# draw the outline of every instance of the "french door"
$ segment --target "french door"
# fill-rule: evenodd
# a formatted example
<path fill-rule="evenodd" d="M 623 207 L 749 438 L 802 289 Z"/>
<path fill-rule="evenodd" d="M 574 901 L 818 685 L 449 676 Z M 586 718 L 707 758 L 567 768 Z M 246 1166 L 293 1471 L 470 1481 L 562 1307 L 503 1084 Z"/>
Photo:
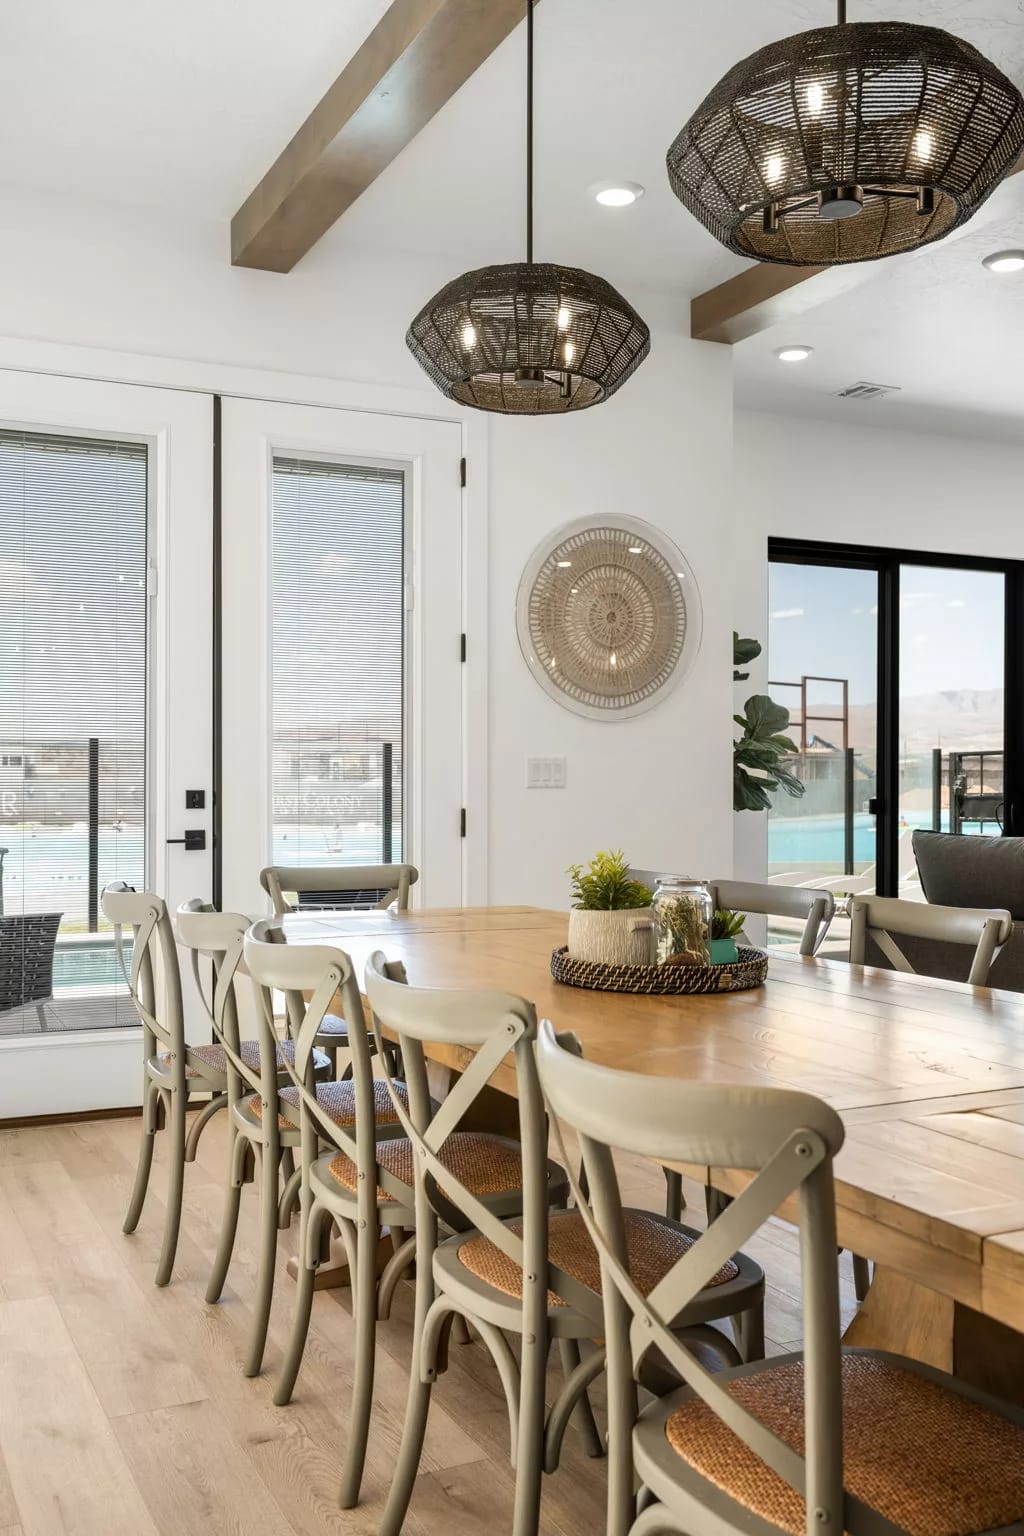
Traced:
<path fill-rule="evenodd" d="M 267 909 L 259 878 L 263 865 L 414 863 L 421 873 L 413 898 L 422 905 L 460 905 L 462 898 L 462 631 L 461 429 L 456 423 L 225 397 L 221 409 L 221 772 L 216 883 L 223 908 L 256 913 Z"/>
<path fill-rule="evenodd" d="M 1019 562 L 799 541 L 769 540 L 769 693 L 790 710 L 805 792 L 801 800 L 776 795 L 768 826 L 768 877 L 828 885 L 837 891 L 870 891 L 922 900 L 911 844 L 915 828 L 971 834 L 1024 833 L 1024 725 L 1020 706 L 1024 684 L 1024 567 Z"/>
<path fill-rule="evenodd" d="M 211 892 L 211 529 L 212 399 L 201 394 L 0 371 L 0 1055 L 0 1118 L 61 1113 L 140 1102 L 140 1034 L 101 905 L 102 887 L 115 879 L 163 893 L 169 905 Z M 201 834 L 202 849 L 185 851 L 185 825 Z M 189 791 L 203 799 L 206 808 L 185 811 Z"/>

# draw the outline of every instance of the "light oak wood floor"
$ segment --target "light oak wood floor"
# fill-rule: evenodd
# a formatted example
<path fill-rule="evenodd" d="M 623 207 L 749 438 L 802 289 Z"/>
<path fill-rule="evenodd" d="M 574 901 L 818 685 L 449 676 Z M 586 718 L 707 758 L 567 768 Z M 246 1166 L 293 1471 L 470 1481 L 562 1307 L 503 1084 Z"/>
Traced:
<path fill-rule="evenodd" d="M 141 1229 L 130 1239 L 120 1232 L 134 1167 L 140 1122 L 125 1119 L 0 1131 L 0 1536 L 335 1536 L 370 1536 L 377 1528 L 401 1429 L 411 1336 L 411 1288 L 402 1285 L 392 1318 L 379 1332 L 376 1408 L 363 1499 L 359 1509 L 342 1512 L 335 1501 L 351 1380 L 351 1335 L 348 1291 L 318 1293 L 309 1342 L 293 1405 L 280 1410 L 272 1404 L 273 1381 L 287 1337 L 294 1289 L 283 1268 L 295 1235 L 284 1234 L 264 1376 L 246 1381 L 240 1371 L 254 1277 L 255 1190 L 246 1189 L 234 1261 L 222 1302 L 210 1307 L 202 1298 L 219 1228 L 225 1146 L 222 1117 L 205 1132 L 197 1162 L 187 1169 L 184 1219 L 174 1279 L 164 1291 L 153 1285 L 163 1214 L 164 1162 L 161 1136 Z M 511 1526 L 512 1488 L 505 1409 L 495 1374 L 482 1345 L 453 1346 L 451 1368 L 436 1390 L 424 1460 L 406 1529 L 413 1536 L 498 1536 Z M 583 1456 L 571 1430 L 561 1471 L 545 1481 L 543 1536 L 590 1536 L 603 1529 L 604 1466 Z M 799 1267 L 793 1230 L 772 1220 L 747 1248 L 767 1269 L 769 1352 L 799 1347 Z M 623 1193 L 635 1205 L 659 1209 L 664 1198 L 661 1174 L 645 1163 L 622 1162 Z M 855 1308 L 847 1258 L 841 1275 L 844 1323 Z M 702 1224 L 702 1193 L 687 1186 L 688 1220 Z"/>

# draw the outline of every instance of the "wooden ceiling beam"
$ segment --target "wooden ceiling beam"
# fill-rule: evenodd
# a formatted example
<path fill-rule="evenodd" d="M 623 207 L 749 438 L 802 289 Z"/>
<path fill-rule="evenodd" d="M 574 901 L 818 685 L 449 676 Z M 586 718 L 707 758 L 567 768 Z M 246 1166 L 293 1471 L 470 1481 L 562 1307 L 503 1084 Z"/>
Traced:
<path fill-rule="evenodd" d="M 758 263 L 691 300 L 691 336 L 695 339 L 733 345 L 779 324 L 788 324 L 825 302 L 860 285 L 870 274 L 873 263 L 852 263 L 836 267 L 822 266 L 796 267 L 772 263 Z M 1024 171 L 1023 155 L 1007 174 L 1007 179 Z"/>
<path fill-rule="evenodd" d="M 231 221 L 231 250 L 233 265 L 288 273 L 461 86 L 525 16 L 524 0 L 393 0 L 384 15 Z"/>

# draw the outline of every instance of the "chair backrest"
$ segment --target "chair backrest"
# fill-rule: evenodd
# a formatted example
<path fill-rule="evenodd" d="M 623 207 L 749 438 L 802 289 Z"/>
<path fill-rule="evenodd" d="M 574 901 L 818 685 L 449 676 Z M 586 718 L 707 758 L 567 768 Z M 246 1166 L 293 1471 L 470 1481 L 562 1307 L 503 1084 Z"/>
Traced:
<path fill-rule="evenodd" d="M 985 985 L 993 960 L 1011 935 L 1013 923 L 1010 912 L 1004 909 L 958 908 L 869 895 L 857 895 L 850 899 L 849 909 L 851 921 L 850 963 L 864 965 L 869 938 L 895 970 L 913 974 L 914 968 L 896 942 L 896 936 L 923 939 L 975 947 L 968 978 L 970 985 Z"/>
<path fill-rule="evenodd" d="M 317 1098 L 314 1071 L 314 1041 L 338 994 L 341 1014 L 350 1024 L 362 1015 L 362 1001 L 348 955 L 333 946 L 287 944 L 280 919 L 263 919 L 249 926 L 244 936 L 243 961 L 255 988 L 257 1010 L 267 1027 L 273 1030 L 273 993 L 284 992 L 295 1046 L 294 1062 L 285 1062 L 299 1093 L 303 1161 L 313 1161 L 320 1141 L 325 1141 L 356 1163 L 360 1219 L 370 1224 L 376 1220 L 376 1190 L 388 1177 L 376 1167 L 375 1107 L 372 1062 L 366 1030 L 350 1027 L 348 1035 L 355 1101 L 355 1133 L 333 1121 Z"/>
<path fill-rule="evenodd" d="M 144 1050 L 147 1057 L 159 1049 L 171 1055 L 170 1069 L 177 1080 L 177 1086 L 183 1089 L 186 1075 L 184 1024 L 178 955 L 171 923 L 164 900 L 152 892 L 136 892 L 122 882 L 114 882 L 101 892 L 101 909 L 113 928 L 118 961 L 144 1031 Z M 133 930 L 133 943 L 129 967 L 125 959 L 123 932 L 127 926 Z"/>
<path fill-rule="evenodd" d="M 631 1436 L 636 1374 L 647 1352 L 657 1349 L 684 1381 L 753 1452 L 807 1499 L 807 1536 L 841 1536 L 846 1529 L 843 1488 L 840 1330 L 832 1160 L 843 1142 L 843 1125 L 833 1110 L 812 1096 L 781 1089 L 726 1086 L 643 1076 L 590 1063 L 559 1042 L 549 1021 L 541 1022 L 536 1054 L 544 1096 L 552 1115 L 578 1132 L 590 1195 L 572 1178 L 582 1215 L 598 1248 L 602 1273 L 608 1365 L 609 1436 Z M 801 1456 L 726 1391 L 723 1385 L 672 1333 L 671 1322 L 765 1221 L 793 1194 L 798 1198 L 805 1350 L 805 1456 Z M 621 1199 L 611 1149 L 615 1147 L 663 1163 L 685 1163 L 752 1172 L 753 1179 L 645 1298 L 630 1273 Z"/>
<path fill-rule="evenodd" d="M 826 936 L 835 913 L 834 894 L 823 888 L 819 888 L 730 880 L 712 880 L 709 884 L 716 909 L 732 910 L 741 913 L 802 919 L 804 924 L 798 952 L 806 957 L 816 954 Z M 631 876 L 652 889 L 658 880 L 669 877 L 656 871 L 630 870 Z"/>
<path fill-rule="evenodd" d="M 804 923 L 798 952 L 806 957 L 816 954 L 826 936 L 835 913 L 834 895 L 826 889 L 759 882 L 748 882 L 732 880 L 715 880 L 710 883 L 716 908 L 745 913 L 802 919 Z"/>
<path fill-rule="evenodd" d="M 246 974 L 243 963 L 244 938 L 251 921 L 241 914 L 220 912 L 196 898 L 179 906 L 174 917 L 178 944 L 188 952 L 196 990 L 216 1041 L 223 1047 L 226 1059 L 229 1103 L 233 1103 L 247 1093 L 259 1093 L 265 1104 L 275 1105 L 277 1093 L 276 1034 L 260 1009 L 256 1011 L 261 1049 L 259 1068 L 243 1058 L 239 1026 L 238 989 Z M 203 958 L 211 961 L 212 977 L 204 976 Z"/>
<path fill-rule="evenodd" d="M 409 864 L 383 864 L 374 866 L 271 866 L 261 870 L 261 884 L 271 899 L 275 914 L 280 915 L 295 911 L 296 907 L 287 900 L 286 892 L 296 894 L 298 909 L 324 910 L 349 909 L 382 909 L 395 904 L 399 910 L 407 910 L 410 888 L 418 879 L 418 870 Z"/>
<path fill-rule="evenodd" d="M 54 951 L 62 913 L 11 914 L 4 916 L 0 907 L 0 1012 L 15 1008 L 25 1003 L 49 999 L 52 995 L 52 976 Z"/>
<path fill-rule="evenodd" d="M 539 1334 L 545 1323 L 548 1288 L 583 1306 L 589 1297 L 574 1295 L 572 1279 L 548 1269 L 547 1127 L 534 1053 L 537 1026 L 534 1005 L 521 997 L 499 992 L 418 988 L 407 985 L 401 964 L 390 965 L 379 950 L 370 957 L 365 972 L 365 990 L 379 1047 L 384 1029 L 400 1043 L 409 1097 L 408 1112 L 393 1092 L 393 1102 L 400 1122 L 413 1147 L 418 1236 L 423 1222 L 427 1234 L 439 1213 L 453 1230 L 475 1228 L 524 1271 L 524 1327 Z M 511 1231 L 494 1207 L 488 1208 L 437 1156 L 504 1059 L 511 1053 L 516 1072 L 522 1170 L 521 1237 Z M 447 1097 L 434 1109 L 429 1095 L 424 1044 L 429 1041 L 457 1047 L 467 1062 Z"/>

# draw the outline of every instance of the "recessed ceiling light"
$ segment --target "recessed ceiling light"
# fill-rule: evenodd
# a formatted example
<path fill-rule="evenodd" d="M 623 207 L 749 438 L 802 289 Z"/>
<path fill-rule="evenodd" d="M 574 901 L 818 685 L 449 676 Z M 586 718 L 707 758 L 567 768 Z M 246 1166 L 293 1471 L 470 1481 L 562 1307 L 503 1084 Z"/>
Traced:
<path fill-rule="evenodd" d="M 990 271 L 1001 274 L 1018 272 L 1024 268 L 1024 250 L 1018 249 L 1010 249 L 993 253 L 983 258 L 983 265 Z"/>
<path fill-rule="evenodd" d="M 778 360 L 785 363 L 798 363 L 807 360 L 812 354 L 814 349 L 810 346 L 799 344 L 793 344 L 776 349 L 775 355 Z"/>
<path fill-rule="evenodd" d="M 645 189 L 640 183 L 625 181 L 604 181 L 593 184 L 589 189 L 590 193 L 600 205 L 611 207 L 622 207 L 630 205 L 644 195 Z"/>

